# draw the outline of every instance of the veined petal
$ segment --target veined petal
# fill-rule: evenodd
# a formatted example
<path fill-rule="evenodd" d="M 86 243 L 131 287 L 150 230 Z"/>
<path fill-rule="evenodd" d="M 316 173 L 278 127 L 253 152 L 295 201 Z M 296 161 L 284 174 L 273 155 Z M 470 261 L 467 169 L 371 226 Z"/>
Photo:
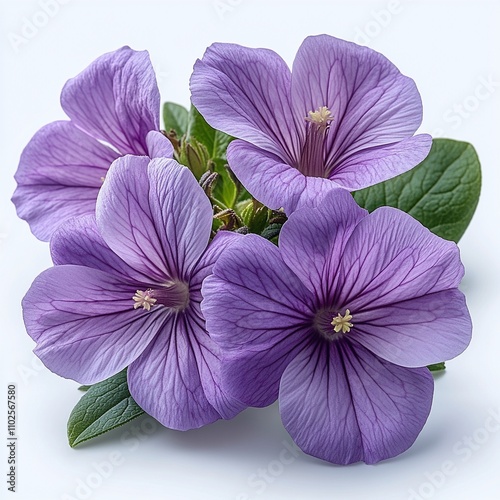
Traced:
<path fill-rule="evenodd" d="M 202 308 L 209 334 L 221 348 L 223 353 L 222 378 L 225 390 L 235 398 L 251 406 L 264 406 L 272 403 L 277 397 L 280 378 L 289 361 L 312 339 L 312 295 L 283 262 L 276 247 L 271 243 L 258 236 L 248 235 L 237 242 L 219 258 L 213 269 L 213 274 L 204 281 L 202 291 L 203 297 Z"/>
<path fill-rule="evenodd" d="M 190 282 L 190 291 L 191 307 L 187 312 L 193 333 L 199 345 L 199 353 L 197 359 L 203 385 L 207 399 L 217 411 L 223 419 L 228 419 L 232 418 L 247 406 L 236 400 L 224 391 L 221 376 L 221 363 L 222 355 L 219 347 L 210 336 L 206 330 L 205 319 L 200 308 L 202 297 L 201 289 L 204 279 L 211 274 L 214 264 L 228 248 L 246 236 L 228 231 L 219 231 L 212 240 L 193 271 Z"/>
<path fill-rule="evenodd" d="M 103 239 L 98 230 L 94 214 L 74 218 L 62 223 L 54 233 L 50 241 L 51 256 L 55 265 L 63 265 L 67 264 L 83 266 L 99 270 L 122 277 L 124 281 L 134 280 L 145 283 L 151 282 L 150 277 L 140 273 L 131 267 L 110 249 Z"/>
<path fill-rule="evenodd" d="M 292 114 L 290 100 L 290 71 L 283 59 L 273 51 L 265 49 L 254 49 L 232 44 L 216 43 L 209 47 L 201 60 L 196 61 L 190 83 L 193 103 L 210 125 L 226 133 L 249 142 L 269 152 L 276 154 L 286 162 L 291 163 L 297 159 L 305 129 L 296 127 L 295 118 Z"/>
<path fill-rule="evenodd" d="M 397 143 L 367 149 L 357 152 L 338 164 L 332 172 L 329 178 L 350 191 L 361 189 L 379 183 L 408 171 L 425 159 L 429 152 L 432 144 L 432 137 L 426 134 L 422 134 L 405 139 Z"/>
<path fill-rule="evenodd" d="M 49 241 L 51 236 L 54 232 L 65 219 L 91 213 L 95 210 L 96 200 L 100 188 L 78 187 L 72 187 L 53 185 L 42 186 L 22 185 L 17 187 L 12 199 L 17 208 L 17 215 L 28 222 L 31 230 L 35 237 L 42 241 Z"/>
<path fill-rule="evenodd" d="M 456 244 L 438 237 L 406 213 L 390 207 L 381 207 L 359 222 L 346 245 L 339 270 L 337 283 L 338 291 L 336 302 L 339 306 L 348 307 L 353 315 L 358 311 L 373 309 L 425 295 L 457 287 L 464 273 Z"/>
<path fill-rule="evenodd" d="M 91 384 L 105 379 L 127 366 L 143 352 L 161 326 L 166 311 L 161 308 L 148 312 L 144 310 L 134 310 L 132 296 L 139 285 L 131 280 L 128 284 L 118 277 L 98 270 L 79 266 L 65 265 L 48 269 L 37 278 L 23 300 L 24 321 L 29 334 L 37 343 L 35 353 L 51 371 L 84 384 Z"/>
<path fill-rule="evenodd" d="M 111 163 L 118 157 L 117 153 L 89 136 L 67 121 L 57 121 L 47 125 L 37 132 L 23 151 L 15 178 L 18 184 L 12 200 L 16 206 L 18 216 L 27 221 L 36 237 L 42 240 L 48 240 L 53 232 L 61 222 L 71 217 L 91 213 L 95 210 L 95 201 L 103 180 Z"/>
<path fill-rule="evenodd" d="M 367 211 L 360 208 L 349 193 L 342 189 L 336 189 L 327 193 L 315 209 L 303 209 L 295 211 L 284 225 L 280 233 L 279 242 L 282 258 L 289 268 L 295 273 L 314 295 L 318 297 L 320 303 L 324 304 L 332 295 L 332 286 L 337 273 L 343 251 L 349 237 L 359 221 L 368 215 Z"/>
<path fill-rule="evenodd" d="M 361 346 L 354 347 L 348 342 L 327 342 L 310 346 L 299 353 L 284 372 L 280 388 L 280 411 L 285 427 L 299 447 L 308 454 L 338 464 L 346 464 L 362 461 L 372 464 L 402 453 L 412 445 L 424 425 L 430 411 L 433 391 L 433 378 L 427 368 L 412 369 L 397 366 L 380 359 Z"/>
<path fill-rule="evenodd" d="M 160 132 L 153 130 L 147 133 L 146 139 L 148 155 L 151 158 L 173 158 L 174 150 L 172 144 L 168 138 Z"/>
<path fill-rule="evenodd" d="M 199 345 L 196 331 L 199 327 L 185 312 L 173 315 L 144 353 L 129 367 L 128 374 L 129 389 L 134 399 L 145 411 L 167 427 L 179 430 L 186 430 L 203 426 L 219 419 L 220 415 L 210 403 L 205 393 L 202 375 L 206 376 L 207 360 L 204 356 L 209 359 L 210 353 L 204 352 L 207 346 Z M 199 364 L 204 364 L 201 371 Z"/>
<path fill-rule="evenodd" d="M 203 389 L 208 400 L 223 419 L 231 419 L 248 406 L 242 403 L 234 398 L 224 390 L 221 374 L 221 364 L 222 356 L 221 349 L 209 335 L 206 329 L 205 320 L 200 308 L 201 294 L 199 289 L 192 292 L 192 305 L 186 313 L 185 321 L 186 325 L 186 329 L 190 331 L 191 344 L 195 355 Z"/>
<path fill-rule="evenodd" d="M 58 185 L 72 187 L 100 187 L 110 165 L 119 156 L 116 152 L 87 135 L 69 121 L 55 121 L 41 128 L 33 137 L 23 151 L 15 178 L 18 183 L 24 185 L 38 185 L 42 187 L 48 185 Z"/>
<path fill-rule="evenodd" d="M 223 253 L 235 243 L 245 236 L 244 235 L 230 231 L 223 231 L 216 232 L 215 236 L 212 240 L 196 265 L 191 278 L 191 286 L 199 286 L 201 291 L 201 285 L 204 279 L 211 274 L 213 266 Z"/>
<path fill-rule="evenodd" d="M 356 314 L 356 326 L 350 332 L 350 337 L 383 359 L 401 366 L 420 367 L 451 359 L 463 352 L 470 342 L 472 330 L 472 325 L 463 294 L 457 288 L 431 294 Z"/>
<path fill-rule="evenodd" d="M 166 271 L 167 265 L 162 250 L 161 239 L 157 231 L 149 203 L 150 184 L 148 174 L 148 167 L 150 159 L 146 157 L 127 156 L 118 159 L 112 166 L 97 200 L 96 217 L 99 230 L 104 240 L 114 253 L 139 272 L 150 276 L 153 281 L 160 281 L 169 276 Z"/>
<path fill-rule="evenodd" d="M 262 203 L 272 209 L 278 209 L 283 208 L 287 214 L 291 214 L 298 208 L 316 206 L 327 192 L 340 187 L 336 182 L 323 178 L 305 176 L 295 168 L 288 165 L 271 153 L 267 153 L 256 147 L 243 141 L 234 140 L 228 147 L 227 154 L 229 165 L 239 180 L 252 195 Z"/>
<path fill-rule="evenodd" d="M 212 219 L 212 209 L 208 199 L 190 171 L 170 159 L 158 159 L 150 160 L 145 157 L 128 156 L 118 159 L 111 167 L 98 199 L 96 215 L 99 229 L 109 247 L 128 264 L 138 271 L 160 281 L 166 278 L 187 280 L 189 274 L 207 246 L 210 235 Z"/>
<path fill-rule="evenodd" d="M 393 143 L 413 135 L 421 123 L 422 117 L 422 105 L 420 96 L 413 80 L 402 75 L 396 67 L 384 56 L 366 47 L 325 35 L 307 37 L 299 49 L 293 65 L 292 76 L 292 103 L 295 115 L 306 117 L 309 112 L 326 105 L 333 117 L 327 137 L 327 151 L 326 164 L 331 166 L 337 164 L 349 156 L 360 150 Z"/>
<path fill-rule="evenodd" d="M 212 226 L 213 210 L 210 202 L 195 178 L 188 168 L 180 165 L 173 160 L 167 161 L 160 159 L 155 159 L 150 164 L 148 170 L 151 188 L 149 201 L 154 219 L 160 230 L 163 250 L 168 266 L 169 275 L 185 279 L 189 276 L 208 245 Z"/>
<path fill-rule="evenodd" d="M 121 154 L 147 154 L 146 136 L 150 130 L 159 130 L 160 97 L 153 68 L 147 51 L 135 51 L 127 47 L 105 54 L 97 59 L 78 75 L 67 82 L 61 94 L 61 106 L 75 124 L 95 138 L 105 141 L 117 148 Z"/>

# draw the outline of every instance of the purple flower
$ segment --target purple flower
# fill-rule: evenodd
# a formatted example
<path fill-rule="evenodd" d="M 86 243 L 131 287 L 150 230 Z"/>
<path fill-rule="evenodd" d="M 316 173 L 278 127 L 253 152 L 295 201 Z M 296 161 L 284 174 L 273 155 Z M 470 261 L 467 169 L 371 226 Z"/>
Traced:
<path fill-rule="evenodd" d="M 160 97 L 153 69 L 147 51 L 137 52 L 126 46 L 116 51 L 103 55 L 77 76 L 66 83 L 61 94 L 61 105 L 71 121 L 56 121 L 45 126 L 36 133 L 23 151 L 15 178 L 18 184 L 13 199 L 19 217 L 27 221 L 34 235 L 41 240 L 47 240 L 61 222 L 71 217 L 94 212 L 97 195 L 111 163 L 117 158 L 125 154 L 147 155 L 151 157 L 172 157 L 173 149 L 168 139 L 159 132 Z"/>
<path fill-rule="evenodd" d="M 204 283 L 202 309 L 206 318 L 208 331 L 223 351 L 222 384 L 229 394 L 250 406 L 266 406 L 279 397 L 281 417 L 290 435 L 306 453 L 339 464 L 361 461 L 373 463 L 402 453 L 414 442 L 429 414 L 433 392 L 433 379 L 426 365 L 453 358 L 464 350 L 470 341 L 471 323 L 463 294 L 457 288 L 464 271 L 456 244 L 437 237 L 405 213 L 391 208 L 381 208 L 368 215 L 344 189 L 326 193 L 318 208 L 297 210 L 282 227 L 279 249 L 261 237 L 250 235 L 235 243 L 218 261 Z M 221 305 L 232 314 L 221 314 Z"/>
<path fill-rule="evenodd" d="M 97 199 L 96 217 L 89 215 L 67 221 L 55 232 L 51 241 L 52 256 L 56 266 L 42 273 L 35 281 L 23 301 L 24 317 L 28 333 L 36 342 L 35 353 L 49 369 L 62 376 L 87 385 L 103 380 L 128 366 L 128 382 L 131 394 L 140 406 L 166 426 L 181 430 L 199 427 L 220 418 L 231 418 L 243 408 L 221 392 L 219 379 L 220 363 L 219 349 L 207 333 L 200 307 L 202 281 L 209 273 L 220 252 L 239 236 L 232 233 L 219 233 L 209 245 L 213 211 L 208 199 L 189 170 L 172 160 L 127 156 L 114 161 Z"/>
<path fill-rule="evenodd" d="M 231 44 L 215 44 L 208 48 L 202 60 L 196 62 L 191 80 L 192 101 L 210 125 L 243 140 L 230 143 L 227 155 L 231 168 L 249 192 L 261 202 L 274 209 L 283 207 L 288 214 L 304 203 L 315 205 L 325 192 L 335 187 L 356 190 L 378 183 L 407 171 L 425 158 L 431 146 L 431 138 L 427 135 L 413 136 L 422 121 L 422 106 L 419 94 L 413 80 L 402 75 L 396 67 L 382 55 L 370 49 L 325 35 L 306 38 L 298 52 L 291 72 L 279 55 L 267 49 L 253 49 Z"/>

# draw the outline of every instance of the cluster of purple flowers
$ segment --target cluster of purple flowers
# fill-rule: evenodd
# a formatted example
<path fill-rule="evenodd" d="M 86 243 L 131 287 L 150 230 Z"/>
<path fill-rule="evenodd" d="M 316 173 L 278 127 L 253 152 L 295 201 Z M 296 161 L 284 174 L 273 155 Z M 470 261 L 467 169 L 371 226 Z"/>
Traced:
<path fill-rule="evenodd" d="M 276 245 L 258 235 L 223 231 L 212 234 L 213 206 L 190 170 L 176 162 L 170 140 L 159 131 L 160 96 L 148 54 L 124 48 L 101 57 L 63 87 L 61 103 L 70 120 L 51 123 L 38 131 L 23 152 L 16 178 L 18 186 L 13 199 L 20 217 L 27 220 L 36 237 L 49 241 L 54 266 L 37 277 L 22 303 L 28 333 L 36 343 L 35 353 L 51 371 L 84 384 L 98 383 L 127 367 L 128 386 L 136 402 L 165 426 L 182 431 L 234 416 L 248 406 L 267 406 L 278 399 L 284 427 L 305 452 L 334 463 L 375 462 L 395 456 L 412 445 L 430 413 L 434 382 L 426 365 L 454 358 L 469 345 L 472 324 L 459 284 L 464 272 L 456 244 L 439 238 L 402 211 L 386 207 L 369 214 L 357 205 L 350 192 L 385 180 L 412 168 L 427 156 L 432 141 L 428 135 L 414 135 L 422 120 L 422 104 L 415 84 L 382 55 L 366 48 L 325 35 L 305 39 L 290 70 L 276 52 L 215 43 L 195 65 L 191 81 L 192 102 L 211 126 L 235 137 L 227 151 L 228 166 L 257 201 L 288 216 Z"/>

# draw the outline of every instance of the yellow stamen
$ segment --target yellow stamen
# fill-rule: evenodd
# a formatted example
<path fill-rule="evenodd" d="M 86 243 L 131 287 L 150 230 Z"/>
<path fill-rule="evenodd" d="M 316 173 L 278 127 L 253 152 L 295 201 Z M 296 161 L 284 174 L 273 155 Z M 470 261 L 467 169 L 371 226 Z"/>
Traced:
<path fill-rule="evenodd" d="M 311 123 L 313 123 L 322 128 L 328 127 L 330 122 L 334 120 L 330 110 L 325 106 L 321 106 L 315 111 L 309 111 L 308 116 L 304 119 Z"/>
<path fill-rule="evenodd" d="M 331 323 L 336 333 L 342 331 L 342 333 L 348 333 L 353 326 L 353 325 L 350 321 L 352 320 L 352 316 L 350 313 L 349 309 L 347 309 L 344 316 L 339 313 L 336 317 L 334 317 Z"/>
<path fill-rule="evenodd" d="M 135 302 L 134 309 L 137 309 L 142 306 L 145 310 L 150 311 L 151 307 L 154 306 L 157 301 L 151 294 L 152 290 L 147 290 L 144 292 L 138 289 L 135 294 L 132 298 Z"/>

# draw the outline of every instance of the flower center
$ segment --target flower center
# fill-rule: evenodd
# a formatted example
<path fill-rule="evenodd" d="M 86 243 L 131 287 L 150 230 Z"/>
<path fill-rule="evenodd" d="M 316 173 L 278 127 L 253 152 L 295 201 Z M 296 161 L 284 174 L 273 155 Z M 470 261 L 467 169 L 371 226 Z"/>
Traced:
<path fill-rule="evenodd" d="M 304 175 L 314 177 L 327 177 L 328 172 L 325 163 L 325 142 L 328 132 L 331 123 L 334 119 L 331 112 L 327 106 L 320 106 L 317 110 L 308 112 L 308 116 L 305 117 L 306 125 L 306 136 L 300 159 L 297 165 L 297 169 Z"/>
<path fill-rule="evenodd" d="M 325 308 L 317 311 L 313 322 L 316 332 L 324 339 L 328 341 L 334 341 L 342 339 L 345 335 L 349 333 L 353 327 L 352 321 L 353 317 L 349 309 L 345 309 L 345 314 L 340 313 L 338 308 Z"/>
<path fill-rule="evenodd" d="M 330 110 L 325 106 L 321 106 L 315 111 L 309 111 L 307 117 L 305 117 L 305 120 L 321 128 L 327 128 L 330 122 L 334 119 Z"/>
<path fill-rule="evenodd" d="M 346 309 L 345 315 L 343 317 L 340 313 L 331 321 L 331 325 L 335 328 L 333 328 L 335 333 L 338 333 L 342 331 L 343 334 L 348 333 L 353 326 L 353 324 L 349 321 L 352 320 L 352 316 L 350 313 L 349 309 Z"/>
<path fill-rule="evenodd" d="M 172 281 L 164 284 L 155 289 L 149 288 L 144 291 L 140 290 L 137 290 L 132 298 L 134 302 L 133 307 L 135 309 L 142 307 L 145 311 L 150 311 L 152 307 L 162 306 L 179 311 L 183 310 L 189 305 L 189 287 L 186 283 L 178 281 Z"/>
<path fill-rule="evenodd" d="M 148 289 L 145 291 L 137 290 L 132 298 L 135 302 L 133 308 L 137 309 L 141 307 L 148 311 L 156 304 L 157 300 L 156 298 L 152 297 L 153 289 Z"/>

